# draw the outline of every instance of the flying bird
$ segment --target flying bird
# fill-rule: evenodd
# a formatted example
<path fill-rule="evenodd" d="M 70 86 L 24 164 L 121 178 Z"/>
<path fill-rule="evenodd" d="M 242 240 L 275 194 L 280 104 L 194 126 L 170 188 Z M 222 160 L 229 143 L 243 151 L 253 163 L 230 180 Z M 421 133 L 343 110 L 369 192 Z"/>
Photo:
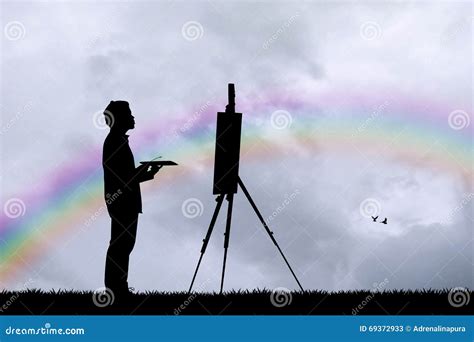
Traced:
<path fill-rule="evenodd" d="M 386 224 L 387 224 L 387 218 L 386 218 L 381 222 L 379 223 Z"/>
<path fill-rule="evenodd" d="M 378 216 L 375 217 L 371 216 L 373 220 L 373 222 L 378 222 L 376 221 L 378 217 Z"/>

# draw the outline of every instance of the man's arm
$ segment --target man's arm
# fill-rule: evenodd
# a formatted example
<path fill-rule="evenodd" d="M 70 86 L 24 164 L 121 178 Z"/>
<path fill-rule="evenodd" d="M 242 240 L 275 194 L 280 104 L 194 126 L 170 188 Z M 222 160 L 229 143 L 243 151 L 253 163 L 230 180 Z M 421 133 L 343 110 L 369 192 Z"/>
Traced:
<path fill-rule="evenodd" d="M 150 166 L 146 164 L 141 165 L 135 169 L 136 174 L 135 178 L 137 182 L 144 182 L 153 179 L 155 174 L 158 172 L 161 167 L 162 166 Z"/>

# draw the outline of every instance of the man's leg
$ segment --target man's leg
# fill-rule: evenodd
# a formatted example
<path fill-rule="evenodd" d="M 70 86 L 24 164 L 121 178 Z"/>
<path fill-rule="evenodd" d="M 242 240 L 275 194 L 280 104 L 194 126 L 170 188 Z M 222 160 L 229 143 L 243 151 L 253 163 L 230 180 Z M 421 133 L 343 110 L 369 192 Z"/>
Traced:
<path fill-rule="evenodd" d="M 121 213 L 116 215 L 111 214 L 112 221 L 111 228 L 111 238 L 107 254 L 105 273 L 105 286 L 115 292 L 128 292 L 128 280 L 129 258 L 130 254 L 133 249 L 135 243 L 136 237 L 138 213 L 126 214 Z"/>

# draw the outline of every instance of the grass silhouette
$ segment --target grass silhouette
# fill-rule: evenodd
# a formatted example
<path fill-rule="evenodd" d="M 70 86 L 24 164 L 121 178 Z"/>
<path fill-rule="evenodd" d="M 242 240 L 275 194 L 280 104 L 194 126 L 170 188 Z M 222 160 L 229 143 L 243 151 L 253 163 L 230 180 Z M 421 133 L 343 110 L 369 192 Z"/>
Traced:
<path fill-rule="evenodd" d="M 130 295 L 126 300 L 120 300 L 109 293 L 89 291 L 46 291 L 34 290 L 14 291 L 4 290 L 0 292 L 0 315 L 126 315 L 272 315 L 466 315 L 471 314 L 467 304 L 451 306 L 449 289 L 443 290 L 435 290 L 427 289 L 411 291 L 398 290 L 382 291 L 341 291 L 337 292 L 317 291 L 307 291 L 277 292 L 267 289 L 229 291 L 222 294 L 205 292 L 163 292 L 149 291 Z M 469 298 L 473 292 L 468 289 L 464 294 Z"/>

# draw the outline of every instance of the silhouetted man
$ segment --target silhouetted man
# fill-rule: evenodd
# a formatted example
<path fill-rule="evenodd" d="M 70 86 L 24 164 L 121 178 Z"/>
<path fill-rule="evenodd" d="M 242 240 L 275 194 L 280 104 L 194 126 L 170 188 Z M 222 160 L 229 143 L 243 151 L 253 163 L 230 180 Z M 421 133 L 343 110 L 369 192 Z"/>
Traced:
<path fill-rule="evenodd" d="M 111 218 L 111 238 L 107 253 L 105 272 L 105 286 L 113 291 L 114 295 L 121 296 L 129 293 L 128 280 L 129 257 L 135 244 L 139 212 L 142 213 L 142 206 L 140 188 L 140 182 L 151 180 L 158 171 L 160 167 L 149 167 L 142 165 L 136 169 L 133 155 L 129 145 L 127 131 L 134 128 L 135 124 L 134 118 L 129 107 L 129 103 L 125 101 L 111 101 L 104 112 L 106 121 L 111 130 L 105 140 L 103 148 L 104 192 L 108 212 Z"/>

